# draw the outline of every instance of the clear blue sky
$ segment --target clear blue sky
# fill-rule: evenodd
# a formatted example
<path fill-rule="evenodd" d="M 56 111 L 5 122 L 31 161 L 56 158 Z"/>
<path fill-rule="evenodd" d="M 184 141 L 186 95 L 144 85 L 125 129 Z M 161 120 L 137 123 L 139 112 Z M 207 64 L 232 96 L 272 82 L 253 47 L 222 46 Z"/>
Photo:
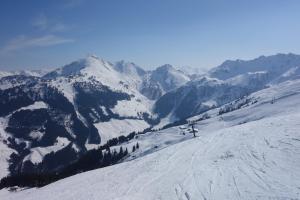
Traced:
<path fill-rule="evenodd" d="M 177 66 L 185 65 L 206 68 L 215 66 L 227 59 L 248 59 L 263 55 L 267 55 L 290 52 L 300 54 L 300 0 L 46 0 L 0 0 L 0 70 L 34 68 L 54 66 L 60 66 L 92 53 L 110 61 L 125 60 L 134 62 L 146 68 L 152 68 L 167 63 Z"/>

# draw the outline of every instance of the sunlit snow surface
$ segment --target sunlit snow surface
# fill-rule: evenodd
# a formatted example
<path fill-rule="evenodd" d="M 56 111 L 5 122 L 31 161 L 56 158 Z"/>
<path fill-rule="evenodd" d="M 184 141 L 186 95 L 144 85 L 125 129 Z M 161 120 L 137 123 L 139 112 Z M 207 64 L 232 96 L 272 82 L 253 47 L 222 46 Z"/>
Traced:
<path fill-rule="evenodd" d="M 78 200 L 99 199 L 103 200 L 120 199 L 132 200 L 177 199 L 294 199 L 300 199 L 300 81 L 284 82 L 278 86 L 260 91 L 251 95 L 259 102 L 221 116 L 216 115 L 217 110 L 209 112 L 212 118 L 197 123 L 196 128 L 199 129 L 198 137 L 194 138 L 189 135 L 181 136 L 179 126 L 157 132 L 148 133 L 132 141 L 128 145 L 139 142 L 140 146 L 139 150 L 132 155 L 144 155 L 130 161 L 116 165 L 80 174 L 54 183 L 39 189 L 29 189 L 13 193 L 4 190 L 0 190 L 0 199 L 74 199 Z M 273 98 L 277 98 L 274 104 L 270 103 Z"/>
<path fill-rule="evenodd" d="M 149 126 L 144 120 L 126 119 L 118 120 L 120 119 L 111 119 L 110 121 L 106 122 L 95 123 L 95 127 L 99 130 L 100 130 L 101 142 L 103 144 L 105 144 L 109 139 L 118 137 L 122 135 L 127 135 L 132 132 L 140 132 L 149 127 Z"/>

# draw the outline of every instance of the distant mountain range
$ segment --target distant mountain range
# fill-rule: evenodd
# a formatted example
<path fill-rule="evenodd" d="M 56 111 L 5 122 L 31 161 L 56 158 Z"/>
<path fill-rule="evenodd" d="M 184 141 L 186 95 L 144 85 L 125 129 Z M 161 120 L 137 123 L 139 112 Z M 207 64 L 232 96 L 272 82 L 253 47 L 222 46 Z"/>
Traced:
<path fill-rule="evenodd" d="M 156 129 L 177 121 L 199 114 L 275 84 L 300 78 L 300 56 L 293 54 L 279 54 L 272 56 L 262 56 L 256 59 L 247 61 L 238 60 L 234 61 L 226 61 L 219 66 L 205 73 L 194 74 L 168 65 L 161 66 L 152 71 L 148 71 L 133 63 L 123 61 L 111 63 L 95 56 L 91 56 L 81 59 L 49 72 L 39 71 L 0 72 L 0 148 L 7 152 L 1 161 L 0 165 L 9 166 L 9 170 L 0 175 L 4 176 L 8 173 L 43 171 L 53 171 L 75 160 L 84 152 L 104 144 L 111 139 L 134 132 L 141 132 L 145 129 L 152 127 Z"/>
<path fill-rule="evenodd" d="M 41 77 L 48 73 L 51 70 L 45 69 L 39 69 L 35 70 L 23 70 L 7 71 L 0 71 L 0 78 L 7 76 L 18 75 L 30 76 Z"/>

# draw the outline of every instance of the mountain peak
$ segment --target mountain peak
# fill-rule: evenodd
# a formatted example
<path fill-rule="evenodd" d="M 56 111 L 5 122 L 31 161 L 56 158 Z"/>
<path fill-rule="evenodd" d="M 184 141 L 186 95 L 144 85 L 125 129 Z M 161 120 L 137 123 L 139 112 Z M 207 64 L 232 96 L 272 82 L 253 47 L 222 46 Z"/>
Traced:
<path fill-rule="evenodd" d="M 200 68 L 198 67 L 186 66 L 183 66 L 175 68 L 180 71 L 189 76 L 193 76 L 191 75 L 197 76 L 205 74 L 207 71 L 207 69 Z"/>
<path fill-rule="evenodd" d="M 112 64 L 101 57 L 97 56 L 93 54 L 89 55 L 85 58 L 81 59 L 91 63 L 98 63 L 96 62 L 103 64 L 108 64 L 112 65 Z"/>
<path fill-rule="evenodd" d="M 119 72 L 124 74 L 138 76 L 142 76 L 146 73 L 144 69 L 132 62 L 128 62 L 124 60 L 120 60 L 122 61 L 118 61 L 113 65 L 115 70 Z"/>
<path fill-rule="evenodd" d="M 175 69 L 172 65 L 168 64 L 165 64 L 156 68 L 156 71 L 166 71 L 175 70 Z"/>
<path fill-rule="evenodd" d="M 210 70 L 210 76 L 218 78 L 224 80 L 242 74 L 249 73 L 247 72 L 267 71 L 273 74 L 280 74 L 286 72 L 289 68 L 299 66 L 300 64 L 300 55 L 290 53 L 288 54 L 284 54 L 280 53 L 275 55 L 267 56 L 261 56 L 257 58 L 250 60 L 241 60 L 239 59 L 234 61 L 232 60 L 228 60 L 224 62 L 219 66 Z"/>
<path fill-rule="evenodd" d="M 93 55 L 88 55 L 87 57 L 74 61 L 55 70 L 45 75 L 44 78 L 51 78 L 59 76 L 64 76 L 64 77 L 81 74 L 82 70 L 94 72 L 101 71 L 105 68 L 105 70 L 112 70 L 111 67 L 112 64 L 97 56 Z"/>

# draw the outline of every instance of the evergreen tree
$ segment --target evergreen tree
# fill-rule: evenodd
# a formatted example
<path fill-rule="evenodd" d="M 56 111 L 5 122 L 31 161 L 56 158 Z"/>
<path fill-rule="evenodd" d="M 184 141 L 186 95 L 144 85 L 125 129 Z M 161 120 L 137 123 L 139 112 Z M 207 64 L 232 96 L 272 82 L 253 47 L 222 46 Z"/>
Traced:
<path fill-rule="evenodd" d="M 123 155 L 123 149 L 121 145 L 119 152 L 120 157 L 124 156 Z"/>
<path fill-rule="evenodd" d="M 113 156 L 116 157 L 117 156 L 117 152 L 115 148 L 113 151 Z"/>
<path fill-rule="evenodd" d="M 106 151 L 104 155 L 103 162 L 103 166 L 109 166 L 110 165 L 112 160 L 111 159 L 112 157 L 110 149 L 108 150 L 110 151 Z"/>

